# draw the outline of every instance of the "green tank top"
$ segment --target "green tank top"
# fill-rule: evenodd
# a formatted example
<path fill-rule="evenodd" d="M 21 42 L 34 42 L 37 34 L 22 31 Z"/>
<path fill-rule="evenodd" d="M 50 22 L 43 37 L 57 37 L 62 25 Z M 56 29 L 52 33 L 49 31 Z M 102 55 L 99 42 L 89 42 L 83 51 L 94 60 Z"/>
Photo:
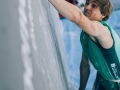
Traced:
<path fill-rule="evenodd" d="M 80 39 L 82 47 L 84 54 L 88 57 L 90 61 L 93 65 L 100 75 L 100 77 L 99 81 L 106 89 L 107 90 L 114 90 L 115 87 L 116 89 L 116 84 L 112 82 L 105 79 L 106 78 L 111 80 L 115 80 L 114 76 L 112 74 L 106 61 L 101 51 L 97 45 L 95 43 L 89 36 L 88 34 L 83 31 L 82 30 L 80 37 Z M 120 39 L 119 37 L 113 29 L 104 21 L 100 21 L 103 25 L 107 26 L 110 31 L 114 41 L 114 46 L 117 56 L 119 60 L 120 63 Z"/>

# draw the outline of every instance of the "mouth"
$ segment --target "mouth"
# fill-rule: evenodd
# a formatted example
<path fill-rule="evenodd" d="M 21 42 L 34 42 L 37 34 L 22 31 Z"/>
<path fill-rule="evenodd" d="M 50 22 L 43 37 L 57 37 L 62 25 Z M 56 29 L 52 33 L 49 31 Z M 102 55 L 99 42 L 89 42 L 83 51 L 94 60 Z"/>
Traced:
<path fill-rule="evenodd" d="M 87 17 L 90 17 L 90 13 L 88 11 L 84 11 L 84 15 Z"/>

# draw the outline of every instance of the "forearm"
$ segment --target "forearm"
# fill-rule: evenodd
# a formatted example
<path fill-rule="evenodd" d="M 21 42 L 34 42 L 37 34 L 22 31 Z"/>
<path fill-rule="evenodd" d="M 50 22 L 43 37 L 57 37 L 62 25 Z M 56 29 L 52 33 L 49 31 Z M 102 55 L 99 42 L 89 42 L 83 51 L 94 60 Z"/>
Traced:
<path fill-rule="evenodd" d="M 88 79 L 90 72 L 90 64 L 87 57 L 83 54 L 82 53 L 82 58 L 80 66 L 80 89 L 78 90 L 85 90 L 85 89 Z"/>
<path fill-rule="evenodd" d="M 89 76 L 90 72 L 90 68 L 87 66 L 88 67 L 81 66 L 80 69 L 80 89 L 78 90 L 85 90 L 86 86 Z"/>
<path fill-rule="evenodd" d="M 52 5 L 56 8 L 58 12 L 66 18 L 74 22 L 77 22 L 77 17 L 80 17 L 80 14 L 82 14 L 82 11 L 76 6 L 64 0 L 49 0 Z"/>

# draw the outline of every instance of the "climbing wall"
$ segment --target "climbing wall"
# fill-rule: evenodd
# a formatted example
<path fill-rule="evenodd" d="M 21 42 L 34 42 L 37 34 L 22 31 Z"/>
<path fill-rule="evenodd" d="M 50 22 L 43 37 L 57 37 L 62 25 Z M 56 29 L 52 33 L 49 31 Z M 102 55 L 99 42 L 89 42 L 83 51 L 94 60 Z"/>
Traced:
<path fill-rule="evenodd" d="M 58 13 L 48 1 L 49 0 L 1 0 L 0 3 L 0 90 L 75 90 L 70 81 L 65 51 L 61 35 L 62 29 L 63 31 L 59 18 Z"/>

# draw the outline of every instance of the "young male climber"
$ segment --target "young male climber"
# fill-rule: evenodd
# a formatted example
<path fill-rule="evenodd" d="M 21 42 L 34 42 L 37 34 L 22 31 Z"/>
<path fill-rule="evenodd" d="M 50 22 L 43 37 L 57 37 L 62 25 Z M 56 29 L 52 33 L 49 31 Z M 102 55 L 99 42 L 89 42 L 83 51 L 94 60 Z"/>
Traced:
<path fill-rule="evenodd" d="M 80 39 L 83 51 L 82 54 L 82 58 L 80 66 L 80 85 L 79 90 L 85 90 L 86 84 L 89 76 L 90 70 L 90 63 L 88 62 L 91 62 L 97 71 L 97 75 L 94 86 L 93 85 L 93 90 L 120 90 L 120 83 L 119 85 L 120 79 L 120 39 L 113 29 L 106 23 L 106 21 L 109 17 L 112 12 L 113 8 L 112 4 L 111 4 L 110 0 L 86 0 L 85 6 L 84 8 L 84 12 L 83 12 L 76 6 L 64 0 L 49 0 L 52 5 L 56 8 L 58 12 L 68 19 L 73 22 L 81 28 L 82 30 L 80 37 Z"/>

